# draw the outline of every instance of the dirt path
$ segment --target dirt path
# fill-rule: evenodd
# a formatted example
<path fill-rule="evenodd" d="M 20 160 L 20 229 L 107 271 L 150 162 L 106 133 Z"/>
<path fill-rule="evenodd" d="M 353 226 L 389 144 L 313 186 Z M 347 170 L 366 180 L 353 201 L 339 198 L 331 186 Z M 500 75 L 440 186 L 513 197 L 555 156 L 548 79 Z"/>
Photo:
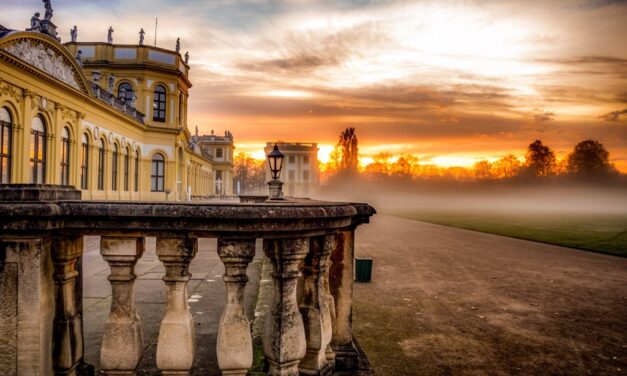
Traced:
<path fill-rule="evenodd" d="M 627 374 L 627 259 L 487 234 L 451 228 L 381 215 L 377 215 L 370 225 L 360 227 L 357 234 L 357 256 L 374 256 L 373 283 L 355 285 L 354 318 L 355 332 L 379 375 L 556 375 L 618 375 Z"/>

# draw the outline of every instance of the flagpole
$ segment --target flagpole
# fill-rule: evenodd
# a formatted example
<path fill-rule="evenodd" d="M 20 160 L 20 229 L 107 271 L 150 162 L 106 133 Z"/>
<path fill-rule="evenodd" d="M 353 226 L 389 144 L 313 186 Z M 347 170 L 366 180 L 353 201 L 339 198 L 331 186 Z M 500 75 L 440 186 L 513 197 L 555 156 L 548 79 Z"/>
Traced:
<path fill-rule="evenodd" d="M 155 21 L 155 32 L 154 41 L 154 45 L 156 48 L 157 34 L 158 18 L 156 18 Z"/>

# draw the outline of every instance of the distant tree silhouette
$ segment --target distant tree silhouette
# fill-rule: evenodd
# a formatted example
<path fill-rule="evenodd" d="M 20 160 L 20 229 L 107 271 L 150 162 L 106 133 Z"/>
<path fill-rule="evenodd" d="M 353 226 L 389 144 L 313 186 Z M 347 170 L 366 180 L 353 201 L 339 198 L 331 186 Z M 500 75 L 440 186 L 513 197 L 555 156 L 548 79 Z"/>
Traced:
<path fill-rule="evenodd" d="M 542 144 L 542 141 L 537 140 L 528 146 L 527 151 L 525 165 L 530 173 L 534 176 L 539 177 L 546 177 L 555 175 L 556 164 L 556 160 L 554 152 L 549 147 Z"/>
<path fill-rule="evenodd" d="M 595 140 L 588 139 L 581 142 L 575 146 L 573 151 L 568 157 L 567 171 L 569 174 L 581 176 L 606 176 L 616 172 L 614 166 L 609 163 L 609 153 L 602 144 Z"/>
<path fill-rule="evenodd" d="M 491 170 L 491 166 L 490 162 L 486 160 L 481 160 L 483 161 L 476 162 L 473 166 L 473 171 L 476 179 L 482 180 L 491 179 L 492 177 Z"/>
<path fill-rule="evenodd" d="M 515 176 L 519 173 L 521 166 L 520 162 L 516 156 L 512 154 L 508 154 L 493 163 L 492 162 L 491 172 L 494 178 L 511 178 Z"/>
<path fill-rule="evenodd" d="M 240 194 L 249 194 L 258 192 L 265 188 L 266 183 L 265 180 L 265 161 L 259 161 L 254 159 L 247 153 L 237 153 L 234 159 L 234 176 L 236 181 L 239 182 Z"/>
<path fill-rule="evenodd" d="M 344 130 L 340 135 L 338 146 L 341 152 L 341 157 L 340 161 L 339 172 L 346 174 L 356 174 L 358 170 L 358 140 L 355 132 L 355 128 L 350 127 Z"/>

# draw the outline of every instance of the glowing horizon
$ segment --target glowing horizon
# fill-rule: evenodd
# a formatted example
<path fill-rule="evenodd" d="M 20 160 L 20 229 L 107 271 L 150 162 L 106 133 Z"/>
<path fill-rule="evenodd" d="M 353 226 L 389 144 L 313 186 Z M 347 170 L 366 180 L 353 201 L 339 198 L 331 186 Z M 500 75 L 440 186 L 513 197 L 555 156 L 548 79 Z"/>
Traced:
<path fill-rule="evenodd" d="M 276 139 L 323 144 L 318 159 L 325 162 L 342 129 L 355 126 L 360 143 L 361 158 L 364 162 L 382 150 L 396 155 L 410 154 L 442 166 L 465 165 L 510 154 L 523 158 L 527 145 L 539 138 L 563 159 L 579 141 L 591 138 L 600 141 L 610 153 L 610 160 L 621 172 L 627 172 L 627 52 L 627 2 L 594 0 L 564 0 L 532 4 L 518 0 L 491 2 L 453 0 L 448 2 L 399 0 L 379 1 L 337 0 L 266 2 L 239 0 L 202 2 L 190 1 L 83 2 L 75 0 L 54 0 L 54 20 L 65 42 L 71 27 L 78 25 L 79 41 L 105 41 L 107 27 L 114 26 L 114 43 L 137 43 L 137 32 L 143 26 L 148 42 L 153 40 L 155 18 L 160 17 L 157 46 L 173 49 L 177 37 L 181 38 L 182 54 L 189 50 L 192 84 L 189 101 L 188 128 L 198 126 L 201 132 L 231 130 L 239 151 L 248 151 L 261 160 L 265 143 Z M 28 0 L 21 2 L 3 2 L 0 24 L 10 28 L 26 28 L 33 13 L 42 9 L 40 0 Z"/>

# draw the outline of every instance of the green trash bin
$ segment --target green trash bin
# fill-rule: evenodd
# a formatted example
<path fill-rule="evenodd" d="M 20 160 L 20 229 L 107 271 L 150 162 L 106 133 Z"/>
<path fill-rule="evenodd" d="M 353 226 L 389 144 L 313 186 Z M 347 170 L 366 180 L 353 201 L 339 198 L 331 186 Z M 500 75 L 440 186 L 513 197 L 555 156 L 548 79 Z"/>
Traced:
<path fill-rule="evenodd" d="M 373 259 L 369 257 L 355 257 L 355 280 L 359 282 L 370 282 L 371 280 Z"/>

